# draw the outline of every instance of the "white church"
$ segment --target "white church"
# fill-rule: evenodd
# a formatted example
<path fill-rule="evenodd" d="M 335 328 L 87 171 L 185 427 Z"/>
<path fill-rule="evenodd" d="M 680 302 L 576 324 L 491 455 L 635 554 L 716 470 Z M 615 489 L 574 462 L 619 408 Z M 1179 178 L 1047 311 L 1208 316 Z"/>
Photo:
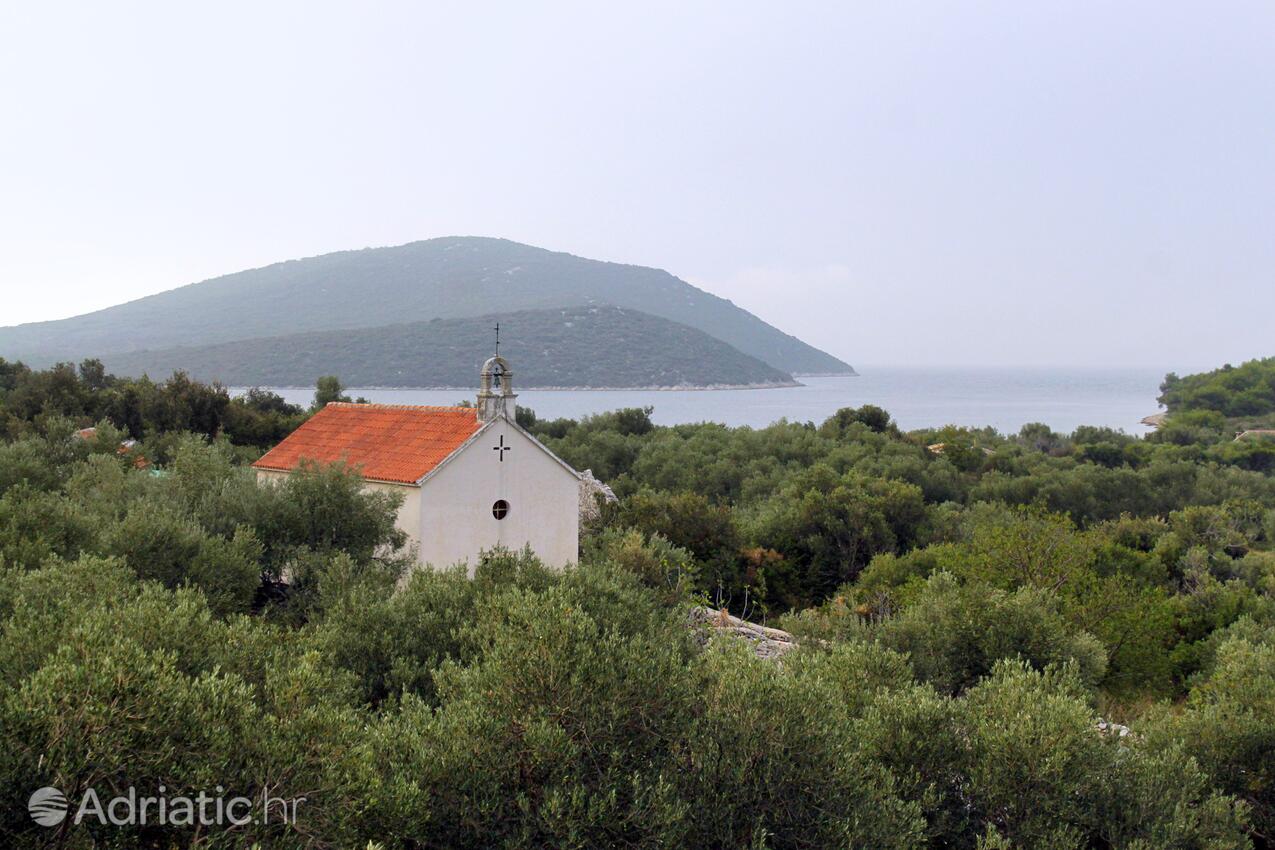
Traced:
<path fill-rule="evenodd" d="M 360 470 L 368 488 L 397 492 L 404 496 L 396 524 L 417 548 L 419 563 L 441 567 L 467 562 L 471 576 L 481 551 L 501 546 L 517 551 L 527 545 L 548 565 L 563 566 L 578 560 L 579 497 L 581 476 L 516 423 L 512 373 L 504 359 L 496 355 L 483 364 L 476 407 L 447 407 L 330 403 L 253 464 L 260 481 L 291 475 L 305 460 L 322 464 L 342 462 Z"/>

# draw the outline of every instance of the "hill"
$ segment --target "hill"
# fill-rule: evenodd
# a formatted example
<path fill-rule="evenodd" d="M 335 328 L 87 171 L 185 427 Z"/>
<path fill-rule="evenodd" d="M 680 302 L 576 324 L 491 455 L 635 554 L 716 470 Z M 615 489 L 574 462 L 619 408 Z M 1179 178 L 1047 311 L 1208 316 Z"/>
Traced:
<path fill-rule="evenodd" d="M 339 252 L 230 274 L 69 319 L 0 328 L 0 356 L 41 364 L 58 360 L 184 345 L 201 345 L 303 332 L 372 327 L 401 322 L 504 314 L 518 311 L 601 305 L 627 307 L 694 327 L 786 373 L 854 373 L 850 365 L 777 329 L 728 301 L 703 291 L 664 271 L 646 267 L 597 261 L 499 239 L 476 237 L 447 237 L 391 247 Z"/>
<path fill-rule="evenodd" d="M 515 387 L 637 387 L 793 385 L 792 377 L 696 329 L 634 310 L 603 306 L 520 312 L 491 316 L 406 323 L 370 328 L 302 333 L 205 346 L 121 353 L 104 357 L 107 370 L 121 375 L 162 377 L 180 369 L 201 380 L 218 380 L 231 386 L 309 386 L 323 374 L 336 374 L 349 386 L 475 387 L 481 363 L 492 353 L 492 325 L 498 318 L 502 331 L 501 353 L 507 356 L 515 372 Z"/>

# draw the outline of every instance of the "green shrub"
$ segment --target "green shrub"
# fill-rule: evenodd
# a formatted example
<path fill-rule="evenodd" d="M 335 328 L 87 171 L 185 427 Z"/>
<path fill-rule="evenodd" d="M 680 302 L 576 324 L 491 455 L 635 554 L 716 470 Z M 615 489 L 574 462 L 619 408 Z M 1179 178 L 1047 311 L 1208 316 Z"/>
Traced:
<path fill-rule="evenodd" d="M 862 756 L 841 703 L 843 688 L 818 673 L 847 659 L 837 657 L 789 671 L 755 658 L 742 647 L 723 643 L 710 651 L 706 659 L 708 676 L 703 713 L 694 730 L 689 778 L 693 785 L 695 832 L 686 846 L 722 848 L 753 847 L 784 848 L 825 847 L 888 848 L 914 847 L 923 830 L 919 806 L 900 800 L 889 771 Z"/>
<path fill-rule="evenodd" d="M 583 561 L 596 564 L 609 564 L 632 574 L 645 586 L 657 591 L 668 601 L 678 601 L 685 598 L 697 588 L 699 571 L 691 554 L 658 534 L 647 537 L 637 530 L 610 528 L 587 539 L 582 557 Z"/>
<path fill-rule="evenodd" d="M 1275 719 L 1275 642 L 1257 642 L 1238 635 L 1247 632 L 1251 638 L 1270 637 L 1249 624 L 1237 629 L 1238 634 L 1221 643 L 1205 676 L 1193 687 L 1181 712 L 1164 710 L 1148 721 L 1147 735 L 1155 745 L 1167 750 L 1179 745 L 1200 764 L 1216 786 L 1246 802 L 1251 807 L 1254 833 L 1265 842 L 1275 838 Z"/>
<path fill-rule="evenodd" d="M 913 605 L 900 614 L 882 623 L 874 634 L 882 644 L 908 655 L 919 679 L 931 683 L 941 692 L 955 694 L 972 687 L 1002 659 L 1021 659 L 1036 669 L 1073 661 L 1083 681 L 1092 688 L 1106 670 L 1106 651 L 1093 635 L 1072 630 L 1057 611 L 1056 601 L 1043 592 L 1027 587 L 1011 593 L 979 584 L 961 585 L 948 573 L 931 577 Z"/>
<path fill-rule="evenodd" d="M 1001 662 L 989 679 L 970 690 L 960 707 L 969 742 L 966 791 L 974 817 L 1016 846 L 1070 848 L 1099 846 L 1160 848 L 1247 847 L 1242 809 L 1214 792 L 1195 763 L 1168 749 L 1155 749 L 1096 730 L 1096 718 L 1085 701 L 1085 688 L 1074 667 L 1037 673 L 1021 662 Z"/>
<path fill-rule="evenodd" d="M 507 592 L 491 603 L 481 620 L 481 652 L 470 665 L 447 664 L 436 674 L 440 705 L 434 713 L 416 700 L 405 700 L 401 713 L 388 719 L 378 738 L 378 759 L 384 766 L 387 785 L 405 788 L 385 818 L 397 819 L 395 831 L 405 843 L 434 846 L 573 847 L 613 846 L 656 847 L 678 845 L 687 830 L 687 806 L 677 793 L 679 741 L 685 740 L 696 691 L 682 648 L 664 628 L 626 634 L 584 612 L 568 590 L 553 588 L 538 593 Z"/>
<path fill-rule="evenodd" d="M 478 589 L 461 567 L 446 571 L 418 570 L 410 575 L 399 592 L 379 584 L 357 583 L 341 592 L 326 607 L 326 614 L 314 629 L 315 646 L 328 663 L 353 675 L 358 684 L 359 701 L 375 707 L 388 699 L 410 695 L 436 705 L 433 672 L 445 659 L 468 661 L 472 658 L 462 629 L 472 624 L 477 614 Z"/>
<path fill-rule="evenodd" d="M 135 503 L 121 521 L 104 533 L 103 550 L 127 564 L 143 579 L 153 579 L 171 588 L 187 585 L 198 587 L 206 593 L 212 608 L 220 613 L 243 612 L 249 609 L 261 580 L 259 563 L 262 548 L 251 530 L 241 527 L 230 541 L 207 534 L 198 524 L 171 509 L 149 501 Z"/>

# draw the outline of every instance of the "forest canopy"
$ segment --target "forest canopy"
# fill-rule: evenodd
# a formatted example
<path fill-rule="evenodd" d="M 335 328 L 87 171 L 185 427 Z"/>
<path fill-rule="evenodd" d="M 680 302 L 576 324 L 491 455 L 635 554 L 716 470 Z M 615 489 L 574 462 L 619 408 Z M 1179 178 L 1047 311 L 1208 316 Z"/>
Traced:
<path fill-rule="evenodd" d="M 363 489 L 356 469 L 311 467 L 280 486 L 258 487 L 248 463 L 309 415 L 266 391 L 237 398 L 177 374 L 162 382 L 119 380 L 90 361 L 41 371 L 0 363 L 0 795 L 0 844 L 16 847 L 480 847 L 1244 848 L 1270 846 L 1275 813 L 1275 447 L 1194 425 L 1137 437 L 1098 427 L 1063 434 L 1032 424 L 1015 434 L 952 427 L 905 433 L 878 407 L 841 410 L 821 423 L 779 422 L 762 429 L 653 424 L 650 410 L 627 409 L 578 420 L 542 420 L 522 409 L 518 420 L 568 462 L 612 484 L 620 500 L 583 528 L 579 566 L 547 570 L 529 552 L 487 552 L 472 579 L 461 569 L 416 570 L 395 524 L 395 498 Z M 205 831 L 170 825 L 35 825 L 22 803 L 45 785 L 67 792 L 225 788 L 248 797 L 306 798 L 296 818 Z M 721 608 L 792 632 L 799 646 L 778 662 L 759 658 L 737 639 L 688 624 L 691 608 Z M 345 397 L 331 375 L 320 383 L 319 401 Z"/>
<path fill-rule="evenodd" d="M 1181 377 L 1169 373 L 1161 387 L 1160 403 L 1172 414 L 1190 411 L 1212 411 L 1227 417 L 1259 416 L 1275 413 L 1275 357 L 1248 361 L 1237 367 L 1229 364 L 1209 372 Z"/>

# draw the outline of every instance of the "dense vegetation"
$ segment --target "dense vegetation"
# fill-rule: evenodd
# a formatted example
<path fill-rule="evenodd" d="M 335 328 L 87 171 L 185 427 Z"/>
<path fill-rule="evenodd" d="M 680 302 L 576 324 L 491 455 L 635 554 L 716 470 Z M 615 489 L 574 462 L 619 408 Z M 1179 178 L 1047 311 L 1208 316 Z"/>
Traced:
<path fill-rule="evenodd" d="M 612 307 L 580 307 L 392 325 L 373 328 L 305 333 L 205 346 L 128 353 L 106 357 L 106 364 L 115 373 L 167 375 L 178 369 L 200 379 L 215 379 L 234 386 L 308 386 L 320 376 L 315 363 L 358 386 L 471 387 L 483 362 L 492 353 L 492 325 L 499 320 L 505 341 L 501 350 L 515 364 L 518 387 L 663 387 L 792 383 L 792 377 L 692 327 L 635 311 Z"/>
<path fill-rule="evenodd" d="M 278 488 L 259 488 L 242 463 L 266 445 L 262 425 L 305 416 L 260 394 L 241 402 L 177 376 L 162 384 L 113 380 L 91 363 L 44 372 L 0 367 L 0 783 L 0 844 L 19 847 L 333 846 L 486 847 L 1239 848 L 1268 845 L 1275 829 L 1275 468 L 1262 446 L 1180 429 L 1140 439 L 1092 427 L 1064 436 L 1034 425 L 1014 435 L 954 428 L 902 434 L 881 409 L 843 410 L 822 424 L 780 422 L 766 429 L 652 425 L 648 411 L 628 409 L 576 422 L 518 417 L 564 458 L 612 483 L 622 498 L 583 532 L 581 566 L 554 574 L 525 553 L 491 552 L 472 581 L 455 571 L 405 573 L 392 499 L 364 492 L 346 469 L 314 469 Z M 78 792 L 225 787 L 245 796 L 306 797 L 294 825 L 254 822 L 232 829 L 34 825 L 22 809 L 27 795 L 44 784 Z M 709 639 L 687 625 L 687 606 L 705 600 L 794 631 L 802 645 L 779 662 L 760 660 L 732 637 Z M 322 397 L 340 396 L 339 383 L 325 379 Z"/>
<path fill-rule="evenodd" d="M 1275 413 L 1275 357 L 1245 362 L 1238 367 L 1227 365 L 1214 371 L 1183 377 L 1172 374 L 1167 376 L 1161 388 L 1160 404 L 1166 406 L 1170 415 L 1195 411 L 1207 411 L 1231 418 L 1264 416 Z"/>
<path fill-rule="evenodd" d="M 12 363 L 0 358 L 0 438 L 11 439 L 48 430 L 52 422 L 88 427 L 103 421 L 118 429 L 126 439 L 147 441 L 146 454 L 128 449 L 137 457 L 162 462 L 170 456 L 169 446 L 184 433 L 221 436 L 238 448 L 239 459 L 252 460 L 300 425 L 307 415 L 302 409 L 265 390 L 253 389 L 233 399 L 224 387 L 193 382 L 185 373 L 176 373 L 161 382 L 116 377 L 107 373 L 99 360 L 84 360 L 78 367 L 63 363 L 46 370 L 33 370 L 20 363 Z M 348 400 L 334 376 L 324 376 L 319 382 L 316 406 L 336 400 Z"/>
<path fill-rule="evenodd" d="M 662 270 L 586 259 L 500 239 L 450 236 L 393 247 L 340 252 L 239 272 L 64 320 L 0 328 L 0 354 L 38 364 L 178 346 L 198 346 L 301 332 L 373 327 L 442 318 L 458 318 L 552 308 L 610 305 L 636 310 L 696 328 L 785 373 L 852 373 L 849 365 L 777 329 L 729 301 L 703 291 Z"/>

